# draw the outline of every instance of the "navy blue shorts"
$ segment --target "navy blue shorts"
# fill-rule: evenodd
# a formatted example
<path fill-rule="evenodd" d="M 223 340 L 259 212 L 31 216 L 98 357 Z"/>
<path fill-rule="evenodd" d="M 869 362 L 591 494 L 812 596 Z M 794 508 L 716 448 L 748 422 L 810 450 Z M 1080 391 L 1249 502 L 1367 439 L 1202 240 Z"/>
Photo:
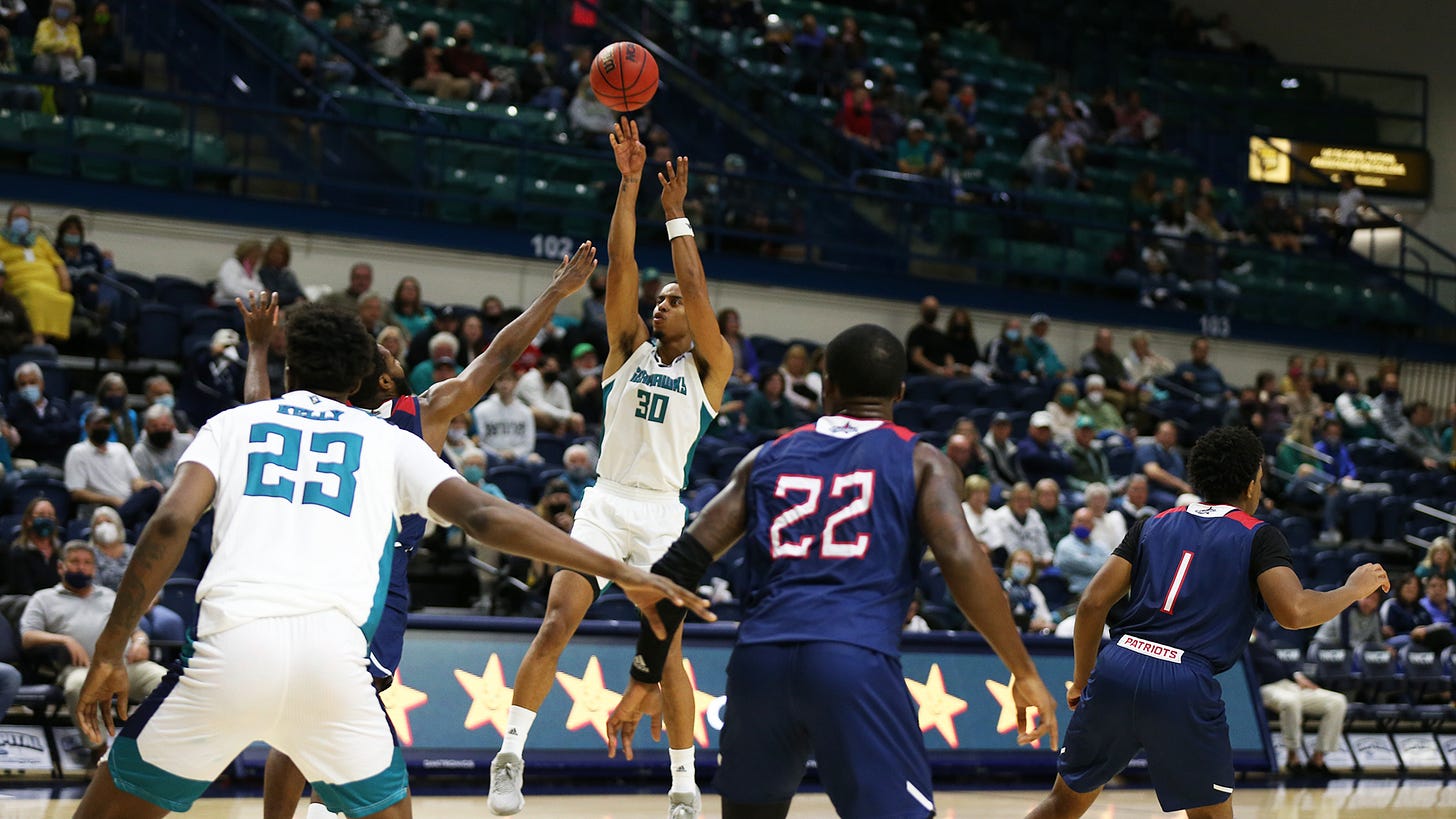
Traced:
<path fill-rule="evenodd" d="M 1152 782 L 1163 811 L 1172 812 L 1222 803 L 1232 796 L 1234 770 L 1221 688 L 1208 664 L 1185 653 L 1182 664 L 1156 659 L 1113 644 L 1102 649 L 1082 699 L 1071 718 L 1059 762 L 1059 773 L 1070 788 L 1082 794 L 1098 789 L 1123 770 L 1140 749 L 1145 749 Z"/>
<path fill-rule="evenodd" d="M 410 594 L 407 576 L 407 569 L 412 549 L 394 548 L 390 577 L 384 607 L 372 641 L 369 647 L 369 671 L 377 679 L 386 679 L 393 676 L 401 663 L 404 637 L 409 612 Z"/>
<path fill-rule="evenodd" d="M 819 777 L 839 816 L 854 819 L 924 819 L 934 815 L 930 771 L 914 707 L 897 658 L 852 645 L 831 642 L 739 645 L 734 649 L 728 666 L 727 701 L 720 744 L 722 762 L 714 784 L 725 800 L 744 805 L 787 803 L 796 793 L 811 754 L 816 761 Z"/>

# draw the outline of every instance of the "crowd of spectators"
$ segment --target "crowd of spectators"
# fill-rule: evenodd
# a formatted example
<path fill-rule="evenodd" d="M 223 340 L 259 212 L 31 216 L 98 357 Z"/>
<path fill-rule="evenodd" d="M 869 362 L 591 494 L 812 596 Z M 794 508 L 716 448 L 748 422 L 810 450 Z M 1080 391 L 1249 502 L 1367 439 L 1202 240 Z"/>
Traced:
<path fill-rule="evenodd" d="M 110 4 L 104 0 L 53 0 L 45 1 L 7 0 L 0 2 L 0 75 L 29 74 L 58 81 L 68 87 L 94 85 L 101 76 L 106 82 L 130 84 L 137 78 L 124 65 L 124 48 Z M 59 92 L 55 87 L 9 82 L 0 85 L 0 106 L 35 110 L 74 111 L 85 99 Z"/>

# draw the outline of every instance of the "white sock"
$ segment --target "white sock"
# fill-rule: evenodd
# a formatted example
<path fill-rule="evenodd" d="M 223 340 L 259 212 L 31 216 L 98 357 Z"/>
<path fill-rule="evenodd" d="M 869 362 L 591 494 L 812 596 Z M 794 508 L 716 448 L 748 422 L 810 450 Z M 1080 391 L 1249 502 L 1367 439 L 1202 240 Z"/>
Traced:
<path fill-rule="evenodd" d="M 511 753 L 523 757 L 524 746 L 530 730 L 536 716 L 536 712 L 513 705 L 509 711 L 506 730 L 501 749 L 501 753 Z"/>
<path fill-rule="evenodd" d="M 693 746 L 683 749 L 669 749 L 670 767 L 672 779 L 670 792 L 692 792 L 695 787 L 695 751 Z"/>
<path fill-rule="evenodd" d="M 320 803 L 311 803 L 306 814 L 306 819 L 336 819 L 336 814 L 332 812 L 324 805 Z"/>

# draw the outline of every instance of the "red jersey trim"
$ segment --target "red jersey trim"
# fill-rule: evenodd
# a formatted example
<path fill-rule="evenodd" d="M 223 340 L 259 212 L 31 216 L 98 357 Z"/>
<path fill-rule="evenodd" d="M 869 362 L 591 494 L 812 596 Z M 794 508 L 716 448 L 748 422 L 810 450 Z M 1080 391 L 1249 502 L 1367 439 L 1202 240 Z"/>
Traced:
<path fill-rule="evenodd" d="M 804 425 L 794 429 L 778 437 L 775 441 L 781 441 L 804 432 L 811 432 L 816 430 L 816 422 Z"/>
<path fill-rule="evenodd" d="M 417 404 L 417 397 L 412 395 L 410 396 L 403 396 L 397 399 L 392 412 L 401 412 L 411 415 L 418 415 Z"/>
<path fill-rule="evenodd" d="M 1225 516 L 1242 524 L 1246 529 L 1251 530 L 1264 522 L 1240 510 L 1237 510 Z"/>
<path fill-rule="evenodd" d="M 1164 511 L 1156 515 L 1155 519 L 1164 517 L 1165 516 L 1181 512 L 1186 511 L 1187 507 L 1185 506 L 1178 506 Z"/>
<path fill-rule="evenodd" d="M 892 431 L 904 441 L 908 442 L 914 440 L 917 434 L 909 429 L 899 425 L 891 423 L 888 423 L 883 427 Z"/>

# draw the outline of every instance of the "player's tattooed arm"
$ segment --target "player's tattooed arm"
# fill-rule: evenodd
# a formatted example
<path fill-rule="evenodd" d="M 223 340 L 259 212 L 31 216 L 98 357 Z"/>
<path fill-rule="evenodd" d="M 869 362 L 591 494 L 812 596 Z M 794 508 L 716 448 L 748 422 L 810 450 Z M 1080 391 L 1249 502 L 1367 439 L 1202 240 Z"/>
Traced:
<path fill-rule="evenodd" d="M 265 292 L 255 294 L 250 291 L 247 299 L 238 298 L 234 300 L 243 318 L 246 338 L 249 346 L 249 356 L 245 376 L 244 403 L 268 400 L 272 397 L 270 381 L 267 368 L 267 353 L 278 321 L 279 303 L 277 293 Z"/>
<path fill-rule="evenodd" d="M 476 405 L 505 369 L 511 367 L 553 315 L 561 301 L 581 288 L 596 270 L 596 249 L 590 241 L 581 244 L 573 255 L 563 258 L 547 287 L 520 316 L 507 325 L 475 359 L 456 377 L 434 385 L 420 397 L 424 441 L 437 453 L 443 446 L 451 419 Z"/>

